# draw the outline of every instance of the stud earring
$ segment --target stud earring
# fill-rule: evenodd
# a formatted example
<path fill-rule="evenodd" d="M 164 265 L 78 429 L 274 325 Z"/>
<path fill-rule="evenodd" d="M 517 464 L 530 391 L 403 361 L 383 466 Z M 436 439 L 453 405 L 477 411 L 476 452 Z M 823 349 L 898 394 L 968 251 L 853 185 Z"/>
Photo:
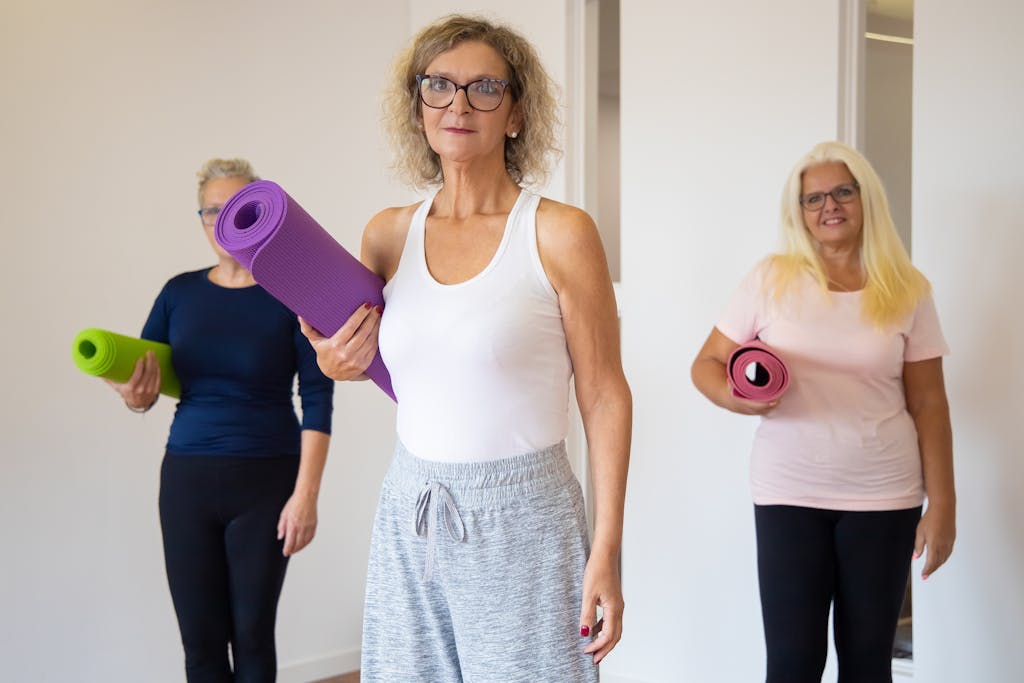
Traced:
<path fill-rule="evenodd" d="M 509 134 L 509 137 L 513 139 L 515 139 L 518 137 L 518 133 L 517 131 L 513 131 L 513 132 Z"/>

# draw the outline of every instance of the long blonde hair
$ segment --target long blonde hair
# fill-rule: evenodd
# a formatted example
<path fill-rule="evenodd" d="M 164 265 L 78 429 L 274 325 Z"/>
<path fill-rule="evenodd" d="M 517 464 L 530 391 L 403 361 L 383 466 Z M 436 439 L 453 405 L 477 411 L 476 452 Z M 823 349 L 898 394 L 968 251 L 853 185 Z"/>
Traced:
<path fill-rule="evenodd" d="M 507 26 L 497 25 L 483 18 L 463 15 L 450 15 L 423 29 L 394 63 L 389 87 L 384 98 L 384 122 L 391 141 L 395 157 L 394 167 L 401 177 L 415 187 L 435 185 L 443 181 L 440 159 L 430 146 L 423 131 L 417 78 L 436 57 L 464 42 L 479 41 L 495 49 L 508 65 L 509 73 L 508 93 L 519 110 L 522 124 L 517 137 L 505 139 L 505 163 L 507 171 L 517 184 L 541 185 L 547 177 L 550 167 L 561 153 L 557 143 L 557 130 L 559 125 L 556 87 L 544 68 L 533 46 L 522 36 Z"/>
<path fill-rule="evenodd" d="M 860 252 L 860 260 L 867 276 L 862 303 L 862 314 L 867 321 L 880 328 L 897 322 L 912 312 L 920 300 L 930 293 L 930 283 L 913 264 L 896 231 L 881 180 L 866 158 L 856 150 L 840 142 L 830 141 L 817 144 L 796 163 L 785 185 L 781 205 L 781 226 L 784 249 L 771 260 L 771 289 L 776 301 L 783 296 L 799 275 L 809 272 L 817 281 L 823 292 L 828 292 L 827 278 L 815 241 L 806 227 L 800 202 L 803 175 L 808 168 L 824 163 L 837 162 L 844 164 L 859 186 L 863 217 Z"/>

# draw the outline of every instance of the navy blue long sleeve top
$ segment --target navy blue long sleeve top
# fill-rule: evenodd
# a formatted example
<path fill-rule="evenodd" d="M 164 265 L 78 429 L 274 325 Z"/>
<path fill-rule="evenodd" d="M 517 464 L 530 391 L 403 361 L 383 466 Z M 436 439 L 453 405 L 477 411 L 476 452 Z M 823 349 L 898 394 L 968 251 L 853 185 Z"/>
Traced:
<path fill-rule="evenodd" d="M 301 429 L 330 433 L 334 382 L 320 373 L 314 352 L 300 329 L 295 315 L 258 285 L 242 288 L 224 288 L 208 280 L 209 268 L 181 274 L 168 281 L 158 296 L 141 334 L 142 338 L 171 344 L 173 366 L 181 382 L 182 392 L 170 430 L 166 452 L 177 455 L 224 455 L 262 457 L 300 454 Z M 302 410 L 301 427 L 294 408 L 293 395 L 296 374 Z"/>

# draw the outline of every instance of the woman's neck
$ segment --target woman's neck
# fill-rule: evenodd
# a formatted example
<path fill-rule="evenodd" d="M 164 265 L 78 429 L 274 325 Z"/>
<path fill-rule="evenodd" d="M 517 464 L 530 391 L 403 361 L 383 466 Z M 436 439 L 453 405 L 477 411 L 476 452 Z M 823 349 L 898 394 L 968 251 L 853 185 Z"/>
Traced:
<path fill-rule="evenodd" d="M 863 289 L 866 283 L 866 276 L 861 261 L 859 248 L 822 248 L 819 253 L 823 269 L 831 290 L 838 291 L 851 292 Z"/>
<path fill-rule="evenodd" d="M 251 286 L 256 283 L 252 275 L 233 259 L 221 257 L 216 265 L 209 271 L 208 276 L 211 282 L 226 288 L 241 288 Z"/>
<path fill-rule="evenodd" d="M 507 212 L 510 204 L 518 197 L 520 190 L 503 165 L 499 168 L 490 163 L 488 168 L 481 168 L 479 164 L 468 163 L 464 164 L 446 163 L 443 169 L 443 184 L 435 198 L 432 214 L 457 218 L 462 218 L 473 215 Z"/>

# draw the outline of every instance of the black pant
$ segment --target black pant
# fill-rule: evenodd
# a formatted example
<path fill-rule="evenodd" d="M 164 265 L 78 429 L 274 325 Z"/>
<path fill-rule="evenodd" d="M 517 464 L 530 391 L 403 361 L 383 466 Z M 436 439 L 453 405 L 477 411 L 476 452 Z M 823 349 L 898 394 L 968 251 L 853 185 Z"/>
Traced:
<path fill-rule="evenodd" d="M 820 683 L 827 655 L 827 624 L 830 605 L 834 603 L 833 621 L 840 683 L 891 683 L 891 656 L 899 614 L 906 588 L 920 507 L 905 510 L 854 512 L 774 505 L 766 506 L 755 505 L 759 580 L 767 653 L 767 683 Z"/>
<path fill-rule="evenodd" d="M 280 513 L 293 490 L 300 460 L 296 457 L 253 458 L 225 456 L 179 456 L 167 454 L 162 464 L 159 503 L 167 576 L 184 646 L 186 671 L 188 683 L 260 683 L 276 680 L 275 626 L 277 606 L 287 566 L 276 529 Z M 234 673 L 227 656 L 230 642 Z"/>

